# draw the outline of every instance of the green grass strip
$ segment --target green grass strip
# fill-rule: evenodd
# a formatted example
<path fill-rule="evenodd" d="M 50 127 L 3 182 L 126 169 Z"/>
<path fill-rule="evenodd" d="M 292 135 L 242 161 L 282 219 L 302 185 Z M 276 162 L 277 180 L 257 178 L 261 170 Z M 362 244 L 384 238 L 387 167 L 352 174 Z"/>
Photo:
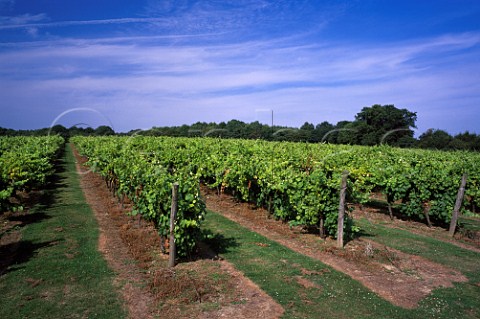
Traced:
<path fill-rule="evenodd" d="M 426 307 L 437 304 L 442 316 L 439 315 L 434 318 L 441 318 L 450 316 L 452 318 L 480 318 L 480 254 L 434 238 L 413 233 L 405 230 L 387 227 L 377 224 L 373 224 L 365 219 L 361 219 L 356 222 L 361 228 L 363 232 L 373 240 L 406 253 L 421 256 L 435 262 L 452 268 L 461 272 L 467 277 L 469 281 L 465 283 L 457 283 L 453 289 L 436 289 L 431 296 L 423 301 L 422 305 Z"/>
<path fill-rule="evenodd" d="M 480 282 L 480 253 L 465 249 L 444 241 L 427 236 L 413 233 L 406 230 L 394 228 L 372 223 L 363 218 L 355 222 L 360 226 L 365 236 L 369 236 L 373 240 L 404 252 L 410 254 L 421 256 L 435 262 L 458 270 L 468 277 L 471 281 Z"/>
<path fill-rule="evenodd" d="M 113 285 L 114 273 L 109 269 L 105 260 L 97 249 L 99 230 L 92 211 L 85 201 L 79 182 L 71 149 L 67 146 L 65 154 L 59 165 L 54 186 L 46 190 L 41 202 L 25 218 L 20 230 L 21 240 L 18 245 L 18 252 L 14 261 L 0 278 L 0 318 L 124 318 L 126 314 L 122 306 L 117 290 Z"/>
<path fill-rule="evenodd" d="M 419 307 L 413 310 L 408 310 L 395 306 L 381 298 L 354 280 L 342 273 L 338 272 L 318 261 L 293 251 L 281 245 L 243 227 L 216 213 L 210 211 L 203 226 L 210 235 L 209 244 L 224 258 L 233 264 L 281 305 L 285 310 L 284 318 L 472 318 L 480 318 L 480 313 L 478 309 L 480 292 L 480 288 L 471 282 L 466 284 L 459 284 L 452 288 L 443 288 L 435 290 L 433 294 L 422 300 Z M 296 281 L 299 275 L 317 286 L 308 288 Z M 462 262 L 461 256 L 458 262 Z"/>

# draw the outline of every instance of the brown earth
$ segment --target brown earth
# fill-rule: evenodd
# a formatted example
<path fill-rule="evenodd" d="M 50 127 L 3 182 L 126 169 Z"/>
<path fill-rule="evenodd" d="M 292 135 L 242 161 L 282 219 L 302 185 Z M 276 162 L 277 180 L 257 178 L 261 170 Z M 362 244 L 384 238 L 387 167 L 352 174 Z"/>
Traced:
<path fill-rule="evenodd" d="M 299 228 L 292 228 L 288 225 L 270 218 L 268 212 L 263 209 L 250 207 L 251 205 L 238 202 L 230 196 L 223 194 L 219 195 L 215 192 L 206 188 L 202 188 L 208 209 L 219 213 L 245 227 L 300 253 L 316 259 L 348 275 L 393 304 L 406 308 L 414 308 L 422 298 L 426 297 L 433 289 L 440 287 L 452 287 L 454 282 L 466 282 L 467 278 L 459 272 L 421 257 L 407 254 L 369 240 L 358 239 L 348 242 L 344 249 L 335 248 L 335 241 L 328 239 L 324 241 L 315 235 L 306 233 Z M 301 281 L 303 286 L 310 287 L 309 283 Z"/>
<path fill-rule="evenodd" d="M 16 196 L 10 199 L 11 203 L 22 204 L 23 210 L 15 212 L 10 211 L 2 212 L 0 214 L 0 275 L 4 274 L 8 269 L 8 267 L 18 259 L 22 259 L 25 252 L 21 250 L 21 245 L 22 235 L 20 229 L 27 224 L 40 220 L 46 216 L 38 213 L 35 215 L 28 214 L 31 207 L 40 201 L 40 198 L 44 195 L 44 191 L 36 191 L 24 192 L 17 192 Z M 56 244 L 53 242 L 49 244 Z"/>
<path fill-rule="evenodd" d="M 359 205 L 354 205 L 355 208 L 352 215 L 354 219 L 364 218 L 371 222 L 380 223 L 384 226 L 394 228 L 407 230 L 413 233 L 434 238 L 471 251 L 480 252 L 480 234 L 476 234 L 478 238 L 469 238 L 459 231 L 456 232 L 454 238 L 450 238 L 448 231 L 440 227 L 429 227 L 424 223 L 408 220 L 404 220 L 397 218 L 391 220 L 387 212 L 377 208 L 367 207 Z"/>
<path fill-rule="evenodd" d="M 91 172 L 82 164 L 86 161 L 74 149 L 74 154 L 77 160 L 77 170 L 81 178 L 81 185 L 87 201 L 92 208 L 98 221 L 100 230 L 99 249 L 105 257 L 109 265 L 117 274 L 115 284 L 120 290 L 131 318 L 240 318 L 279 318 L 283 313 L 283 308 L 251 281 L 229 263 L 212 257 L 211 253 L 205 248 L 195 260 L 182 262 L 172 269 L 167 267 L 168 256 L 161 253 L 158 233 L 151 224 L 137 218 L 128 216 L 129 206 L 123 208 L 111 194 L 102 178 L 97 174 Z"/>

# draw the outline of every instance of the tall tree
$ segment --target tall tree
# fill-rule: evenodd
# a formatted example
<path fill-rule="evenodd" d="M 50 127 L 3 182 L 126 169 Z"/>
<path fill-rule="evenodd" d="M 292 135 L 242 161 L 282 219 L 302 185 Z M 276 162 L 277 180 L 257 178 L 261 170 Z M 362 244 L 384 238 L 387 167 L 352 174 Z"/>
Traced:
<path fill-rule="evenodd" d="M 314 142 L 327 142 L 331 143 L 333 138 L 329 136 L 331 135 L 334 129 L 334 125 L 326 121 L 323 122 L 315 126 L 314 137 Z"/>
<path fill-rule="evenodd" d="M 336 124 L 334 131 L 332 131 L 331 136 L 332 143 L 341 144 L 348 144 L 352 145 L 356 144 L 360 144 L 360 140 L 358 132 L 359 128 L 362 124 L 360 123 L 356 123 L 348 121 L 341 121 Z"/>
<path fill-rule="evenodd" d="M 230 120 L 230 121 L 226 123 L 225 129 L 227 130 L 226 136 L 233 138 L 244 138 L 245 132 L 245 126 L 247 124 L 243 122 L 238 120 Z"/>
<path fill-rule="evenodd" d="M 450 144 L 452 149 L 457 149 L 474 150 L 478 150 L 476 143 L 479 138 L 480 137 L 475 134 L 467 131 L 466 132 L 458 134 L 454 136 L 452 141 Z"/>
<path fill-rule="evenodd" d="M 95 130 L 95 135 L 100 136 L 115 135 L 115 133 L 113 129 L 109 126 L 104 125 L 97 127 Z"/>
<path fill-rule="evenodd" d="M 313 124 L 306 122 L 300 127 L 300 129 L 298 133 L 298 140 L 301 141 L 313 142 L 313 137 L 315 128 Z"/>
<path fill-rule="evenodd" d="M 359 139 L 359 143 L 363 145 L 372 145 L 384 143 L 399 146 L 401 140 L 403 144 L 409 138 L 413 139 L 414 132 L 411 128 L 416 128 L 415 124 L 417 117 L 416 112 L 412 112 L 405 109 L 399 109 L 392 105 L 382 105 L 376 104 L 370 107 L 365 107 L 356 115 L 355 119 L 350 128 L 356 130 Z"/>
<path fill-rule="evenodd" d="M 442 130 L 429 129 L 419 136 L 418 146 L 422 148 L 437 149 L 441 149 L 441 150 L 449 148 L 449 144 L 452 142 L 453 138 L 447 132 Z"/>
<path fill-rule="evenodd" d="M 57 134 L 67 139 L 69 138 L 69 132 L 67 128 L 62 125 L 58 124 L 50 128 L 49 133 L 52 134 Z"/>

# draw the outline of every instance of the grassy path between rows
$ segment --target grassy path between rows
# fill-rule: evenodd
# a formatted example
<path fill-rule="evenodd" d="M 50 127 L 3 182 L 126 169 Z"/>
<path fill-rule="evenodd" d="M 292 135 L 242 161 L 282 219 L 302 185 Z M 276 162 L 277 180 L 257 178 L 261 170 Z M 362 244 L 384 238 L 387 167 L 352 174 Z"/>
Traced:
<path fill-rule="evenodd" d="M 122 306 L 120 297 L 113 285 L 114 273 L 109 269 L 105 260 L 97 249 L 99 232 L 97 223 L 90 208 L 86 203 L 80 186 L 71 149 L 67 146 L 65 153 L 59 162 L 53 185 L 46 190 L 39 204 L 24 216 L 16 217 L 23 222 L 16 229 L 21 235 L 20 241 L 15 246 L 16 250 L 15 257 L 4 274 L 0 276 L 0 318 L 123 318 L 127 315 Z M 4 253 L 11 253 L 3 247 Z"/>
<path fill-rule="evenodd" d="M 395 230 L 395 234 L 385 233 L 381 227 L 368 226 L 365 231 L 373 239 L 390 244 L 392 238 L 396 238 L 395 248 L 420 255 L 461 271 L 470 279 L 468 283 L 456 284 L 454 288 L 443 288 L 435 290 L 431 295 L 421 301 L 418 309 L 408 310 L 394 306 L 347 276 L 334 270 L 318 261 L 300 254 L 243 227 L 219 214 L 211 212 L 207 216 L 204 227 L 211 235 L 210 245 L 224 258 L 232 263 L 284 307 L 285 311 L 284 318 L 451 318 L 480 318 L 480 290 L 480 254 L 462 249 L 433 239 L 429 240 L 400 230 Z"/>
<path fill-rule="evenodd" d="M 285 308 L 284 318 L 466 318 L 480 318 L 480 254 L 432 238 L 413 234 L 407 231 L 389 228 L 363 220 L 358 221 L 365 235 L 378 242 L 408 253 L 418 255 L 460 271 L 468 277 L 468 282 L 455 284 L 454 288 L 443 288 L 435 290 L 430 296 L 421 301 L 418 309 L 408 310 L 394 306 L 349 277 L 313 259 L 300 254 L 243 227 L 216 213 L 210 212 L 203 226 L 211 235 L 208 243 L 224 258 L 233 264 Z M 40 202 L 27 215 L 15 217 L 20 223 L 12 232 L 18 232 L 20 241 L 9 247 L 0 247 L 0 255 L 15 256 L 6 272 L 0 276 L 0 318 L 124 318 L 126 314 L 113 282 L 115 274 L 109 269 L 106 262 L 97 249 L 99 231 L 98 225 L 90 208 L 86 203 L 80 186 L 72 152 L 67 146 L 66 152 L 60 161 L 54 183 L 45 193 Z"/>

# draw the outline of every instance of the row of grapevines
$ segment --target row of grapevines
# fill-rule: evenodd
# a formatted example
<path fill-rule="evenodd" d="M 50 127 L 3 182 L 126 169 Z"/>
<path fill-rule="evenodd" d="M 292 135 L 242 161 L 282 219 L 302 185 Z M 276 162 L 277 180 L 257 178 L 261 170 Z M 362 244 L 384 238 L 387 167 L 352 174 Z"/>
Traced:
<path fill-rule="evenodd" d="M 479 154 L 464 152 L 447 152 L 416 150 L 402 150 L 390 148 L 383 148 L 376 152 L 376 156 L 371 159 L 371 165 L 372 177 L 369 182 L 384 193 L 389 204 L 397 202 L 400 209 L 405 215 L 422 219 L 426 218 L 441 224 L 446 224 L 450 222 L 451 217 L 462 175 L 467 173 L 468 179 L 462 212 L 467 213 L 467 207 L 475 212 L 475 208 L 480 202 L 480 194 L 478 186 L 480 179 L 480 171 L 476 164 L 480 162 Z"/>
<path fill-rule="evenodd" d="M 450 220 L 462 175 L 467 173 L 468 179 L 462 212 L 467 213 L 469 208 L 473 213 L 480 203 L 480 168 L 477 164 L 480 160 L 479 154 L 468 152 L 448 152 L 421 150 L 401 149 L 384 146 L 367 147 L 361 146 L 347 146 L 316 144 L 293 144 L 282 145 L 277 147 L 288 149 L 292 161 L 312 172 L 317 170 L 339 174 L 343 170 L 349 171 L 349 177 L 353 187 L 351 191 L 351 200 L 365 203 L 372 194 L 379 192 L 384 194 L 387 201 L 390 205 L 396 204 L 401 212 L 408 216 L 420 219 L 428 218 L 440 224 L 447 224 Z M 275 151 L 273 157 L 281 156 L 281 152 Z"/>
<path fill-rule="evenodd" d="M 203 138 L 160 138 L 136 136 L 121 138 L 104 138 L 105 143 L 112 144 L 107 152 L 101 151 L 97 152 L 91 164 L 100 168 L 106 178 L 114 179 L 120 191 L 139 203 L 135 211 L 148 215 L 151 209 L 135 197 L 147 190 L 162 195 L 150 204 L 157 208 L 162 197 L 168 198 L 172 180 L 168 180 L 164 192 L 148 186 L 148 181 L 138 179 L 139 174 L 144 174 L 146 162 L 161 174 L 168 176 L 190 176 L 189 183 L 196 185 L 199 179 L 211 187 L 231 191 L 237 198 L 269 209 L 276 218 L 295 224 L 316 227 L 322 222 L 328 235 L 335 236 L 341 174 L 346 169 L 349 173 L 349 201 L 366 203 L 373 192 L 383 193 L 390 204 L 395 203 L 403 213 L 419 218 L 431 217 L 432 221 L 445 223 L 449 221 L 462 174 L 468 173 L 468 180 L 463 208 L 479 206 L 480 195 L 479 191 L 480 171 L 476 165 L 480 159 L 477 154 L 464 152 L 442 152 L 398 149 L 385 146 L 372 147 L 237 140 L 227 140 Z M 193 186 L 190 198 L 199 201 L 197 186 Z M 85 148 L 96 149 L 99 139 L 92 139 Z M 356 229 L 347 217 L 346 233 Z M 167 224 L 168 217 L 164 214 L 160 223 Z M 130 174 L 122 174 L 122 170 L 129 170 Z M 163 188 L 159 183 L 156 188 Z"/>
<path fill-rule="evenodd" d="M 339 188 L 342 171 L 336 167 L 323 165 L 324 169 L 317 169 L 312 161 L 313 155 L 304 158 L 305 150 L 300 144 L 254 141 L 177 138 L 158 138 L 137 136 L 126 138 L 77 138 L 73 140 L 82 152 L 90 158 L 90 164 L 107 179 L 113 179 L 118 185 L 118 191 L 128 196 L 135 204 L 135 210 L 156 221 L 162 231 L 168 224 L 168 214 L 157 212 L 163 198 L 168 204 L 170 184 L 181 176 L 189 176 L 188 182 L 197 186 L 200 179 L 211 187 L 216 187 L 220 190 L 229 190 L 242 200 L 254 202 L 259 206 L 268 207 L 274 216 L 285 221 L 308 226 L 317 226 L 322 219 L 327 233 L 335 236 L 339 197 Z M 146 169 L 174 178 L 164 183 L 156 178 L 157 184 L 153 185 L 154 180 L 145 180 L 144 175 Z M 351 193 L 355 195 L 362 186 L 353 176 L 349 182 Z M 182 195 L 199 203 L 198 190 L 192 187 L 190 195 Z M 151 196 L 157 196 L 150 206 L 142 204 L 144 194 Z M 347 222 L 347 231 L 351 224 Z"/>
<path fill-rule="evenodd" d="M 64 142 L 63 138 L 59 136 L 50 136 L 46 137 L 0 137 L 0 211 L 4 211 L 10 209 L 21 209 L 22 206 L 12 204 L 11 199 L 16 195 L 17 191 L 27 191 L 44 186 L 48 177 L 54 172 L 53 162 L 62 146 Z"/>
<path fill-rule="evenodd" d="M 336 236 L 339 199 L 339 187 L 343 169 L 324 166 L 319 170 L 314 163 L 314 154 L 309 151 L 309 145 L 277 142 L 230 140 L 213 140 L 200 139 L 184 141 L 189 147 L 184 153 L 197 155 L 191 157 L 188 162 L 180 165 L 192 165 L 192 170 L 200 172 L 200 176 L 212 187 L 231 190 L 239 199 L 252 202 L 258 206 L 268 208 L 275 218 L 294 224 L 318 227 L 322 221 L 326 235 Z M 355 195 L 361 186 L 355 178 L 350 178 L 349 183 L 350 194 Z M 350 235 L 353 230 L 351 220 L 347 215 L 346 233 Z"/>
<path fill-rule="evenodd" d="M 147 220 L 153 221 L 162 239 L 168 236 L 172 195 L 172 186 L 175 182 L 179 184 L 177 221 L 175 227 L 175 240 L 179 256 L 186 256 L 195 248 L 197 240 L 200 234 L 200 225 L 205 213 L 205 206 L 200 197 L 198 177 L 187 169 L 179 167 L 173 169 L 167 165 L 163 165 L 161 156 L 154 156 L 175 147 L 174 143 L 166 143 L 160 140 L 133 139 L 110 137 L 76 137 L 71 139 L 80 153 L 88 158 L 87 164 L 96 172 L 100 173 L 107 183 L 120 198 L 127 197 L 133 204 L 132 215 L 139 214 Z"/>
<path fill-rule="evenodd" d="M 161 139 L 175 146 L 159 149 L 154 147 L 150 152 L 162 152 L 162 162 L 169 167 L 189 167 L 211 186 L 232 190 L 239 199 L 253 202 L 260 206 L 268 207 L 276 217 L 283 220 L 308 226 L 315 226 L 323 219 L 330 235 L 335 235 L 338 204 L 338 187 L 341 175 L 344 170 L 349 171 L 349 189 L 350 201 L 365 203 L 373 193 L 383 193 L 389 205 L 396 204 L 401 212 L 408 216 L 420 219 L 428 218 L 432 221 L 441 224 L 449 223 L 462 175 L 467 173 L 468 179 L 462 212 L 467 213 L 467 208 L 474 212 L 480 203 L 480 166 L 480 157 L 477 153 L 465 152 L 449 152 L 392 148 L 388 146 L 377 146 L 373 147 L 255 141 L 177 138 L 171 139 Z"/>

